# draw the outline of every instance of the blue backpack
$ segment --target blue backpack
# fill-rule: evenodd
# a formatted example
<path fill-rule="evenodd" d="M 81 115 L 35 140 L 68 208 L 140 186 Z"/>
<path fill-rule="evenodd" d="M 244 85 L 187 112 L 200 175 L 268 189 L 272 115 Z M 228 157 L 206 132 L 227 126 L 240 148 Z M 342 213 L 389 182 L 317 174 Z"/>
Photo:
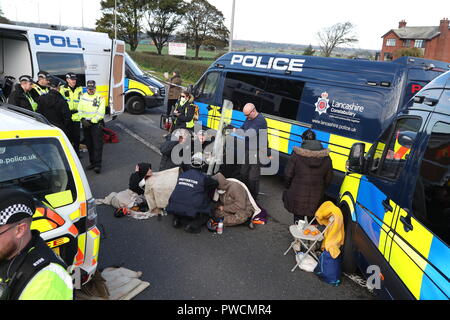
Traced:
<path fill-rule="evenodd" d="M 315 269 L 314 268 L 314 273 L 323 281 L 331 285 L 335 286 L 339 286 L 341 279 L 341 275 L 342 267 L 341 269 L 342 260 L 342 256 L 341 254 L 335 259 L 331 256 L 329 252 L 325 250 L 319 257 L 319 262 Z"/>

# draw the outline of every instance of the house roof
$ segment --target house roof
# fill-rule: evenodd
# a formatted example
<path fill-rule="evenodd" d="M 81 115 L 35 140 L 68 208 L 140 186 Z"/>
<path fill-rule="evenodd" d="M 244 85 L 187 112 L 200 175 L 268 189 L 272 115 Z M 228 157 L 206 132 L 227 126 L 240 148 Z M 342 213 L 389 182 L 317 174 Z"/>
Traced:
<path fill-rule="evenodd" d="M 387 33 L 381 37 L 383 38 L 390 32 L 394 32 L 400 39 L 431 39 L 439 35 L 440 34 L 439 27 L 440 26 L 433 26 L 429 27 L 405 27 L 397 29 L 392 29 Z"/>

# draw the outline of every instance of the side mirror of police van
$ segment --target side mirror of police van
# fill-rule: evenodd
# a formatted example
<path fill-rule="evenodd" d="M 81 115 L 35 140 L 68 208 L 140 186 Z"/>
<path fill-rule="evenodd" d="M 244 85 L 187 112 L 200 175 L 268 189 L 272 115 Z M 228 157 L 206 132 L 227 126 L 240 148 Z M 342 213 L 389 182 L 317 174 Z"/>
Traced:
<path fill-rule="evenodd" d="M 351 148 L 347 162 L 346 167 L 347 167 L 347 171 L 357 173 L 362 173 L 364 166 L 364 162 L 365 144 L 363 143 L 355 143 Z"/>

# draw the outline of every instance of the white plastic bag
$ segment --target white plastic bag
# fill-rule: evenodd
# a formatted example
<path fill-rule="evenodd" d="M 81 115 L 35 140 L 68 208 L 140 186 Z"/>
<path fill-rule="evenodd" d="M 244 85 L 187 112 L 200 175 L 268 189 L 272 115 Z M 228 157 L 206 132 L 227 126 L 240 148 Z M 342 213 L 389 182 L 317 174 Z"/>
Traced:
<path fill-rule="evenodd" d="M 313 272 L 316 267 L 318 263 L 313 257 L 308 254 L 305 256 L 306 255 L 302 252 L 298 252 L 295 256 L 297 263 L 301 258 L 301 261 L 299 265 L 299 268 L 305 271 L 309 272 Z"/>

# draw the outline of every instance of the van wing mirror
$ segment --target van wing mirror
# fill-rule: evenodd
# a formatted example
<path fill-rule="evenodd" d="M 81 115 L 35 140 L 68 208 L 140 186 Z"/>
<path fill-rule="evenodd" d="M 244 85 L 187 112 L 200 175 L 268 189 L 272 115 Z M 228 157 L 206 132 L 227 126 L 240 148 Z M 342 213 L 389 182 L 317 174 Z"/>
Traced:
<path fill-rule="evenodd" d="M 362 173 L 362 171 L 364 167 L 364 162 L 365 144 L 363 143 L 355 143 L 351 148 L 347 162 L 347 171 L 357 173 Z"/>

